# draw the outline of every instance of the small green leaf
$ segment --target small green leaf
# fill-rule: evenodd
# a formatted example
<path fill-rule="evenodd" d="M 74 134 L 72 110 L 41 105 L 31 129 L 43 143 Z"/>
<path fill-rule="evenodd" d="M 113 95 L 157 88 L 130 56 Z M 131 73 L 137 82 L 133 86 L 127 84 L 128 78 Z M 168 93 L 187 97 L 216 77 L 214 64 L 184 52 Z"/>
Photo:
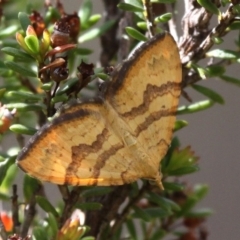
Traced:
<path fill-rule="evenodd" d="M 23 124 L 14 124 L 10 126 L 9 129 L 13 132 L 19 134 L 34 135 L 37 131 L 36 129 L 22 125 Z"/>
<path fill-rule="evenodd" d="M 240 28 L 240 22 L 239 21 L 235 21 L 233 22 L 232 22 L 228 28 L 230 29 L 228 30 L 239 30 Z"/>
<path fill-rule="evenodd" d="M 8 192 L 12 186 L 16 177 L 18 169 L 16 165 L 17 164 L 12 164 L 14 165 L 10 166 L 4 179 L 2 182 L 1 187 L 1 191 L 6 192 Z"/>
<path fill-rule="evenodd" d="M 188 197 L 184 204 L 182 206 L 181 211 L 177 213 L 177 217 L 185 216 L 186 214 L 190 212 L 191 209 L 195 206 L 198 201 L 199 200 L 195 197 L 193 196 L 189 196 L 191 197 Z"/>
<path fill-rule="evenodd" d="M 82 211 L 91 210 L 100 210 L 103 206 L 102 204 L 95 202 L 87 202 L 85 203 L 77 203 L 75 206 L 75 208 L 81 209 Z"/>
<path fill-rule="evenodd" d="M 222 14 L 221 13 L 214 3 L 210 0 L 197 0 L 197 1 L 199 4 L 200 5 L 205 8 L 205 9 L 211 13 L 218 15 Z"/>
<path fill-rule="evenodd" d="M 209 66 L 205 68 L 205 72 L 208 77 L 218 77 L 224 74 L 225 72 L 225 68 L 223 66 L 211 65 L 213 66 Z"/>
<path fill-rule="evenodd" d="M 163 168 L 162 169 L 163 174 L 174 176 L 177 175 L 182 175 L 196 170 L 197 168 L 196 164 L 198 159 L 194 154 L 194 153 L 189 146 L 185 148 L 180 150 L 175 148 L 174 151 L 173 151 L 170 159 L 168 165 Z"/>
<path fill-rule="evenodd" d="M 45 91 L 50 91 L 52 87 L 54 84 L 54 83 L 52 80 L 51 82 L 45 83 L 41 86 L 41 90 L 42 89 Z"/>
<path fill-rule="evenodd" d="M 155 203 L 164 210 L 170 213 L 172 213 L 171 210 L 171 206 L 166 200 L 164 197 L 161 197 L 155 193 L 149 193 L 148 201 L 149 200 L 151 202 Z"/>
<path fill-rule="evenodd" d="M 182 184 L 173 182 L 163 182 L 163 186 L 165 190 L 176 191 L 180 191 L 184 190 L 184 186 Z"/>
<path fill-rule="evenodd" d="M 138 7 L 143 8 L 143 4 L 142 1 L 136 0 L 125 0 L 124 2 L 128 4 L 131 4 Z"/>
<path fill-rule="evenodd" d="M 9 201 L 11 198 L 11 196 L 5 193 L 1 192 L 0 193 L 0 200 L 3 201 Z"/>
<path fill-rule="evenodd" d="M 99 22 L 99 21 L 102 17 L 102 15 L 100 14 L 95 14 L 91 16 L 90 17 L 87 24 L 88 24 L 87 28 L 89 28 L 93 26 L 97 23 Z"/>
<path fill-rule="evenodd" d="M 139 22 L 137 22 L 137 27 L 143 30 L 147 30 L 147 23 L 143 21 Z"/>
<path fill-rule="evenodd" d="M 50 25 L 48 24 L 53 22 L 51 21 L 54 19 L 60 19 L 61 17 L 61 15 L 59 9 L 50 5 L 49 7 L 48 5 L 47 12 L 46 10 L 44 21 L 46 22 L 46 26 Z"/>
<path fill-rule="evenodd" d="M 179 168 L 175 170 L 169 171 L 168 174 L 170 176 L 180 176 L 189 174 L 199 171 L 199 167 L 197 166 L 187 166 L 189 167 L 185 167 Z"/>
<path fill-rule="evenodd" d="M 224 100 L 221 95 L 220 95 L 216 92 L 210 89 L 200 85 L 195 84 L 191 86 L 194 87 L 192 88 L 199 92 L 208 97 L 212 100 L 220 104 L 224 104 Z"/>
<path fill-rule="evenodd" d="M 39 54 L 39 42 L 37 37 L 33 35 L 29 35 L 25 37 L 24 40 L 29 50 L 34 54 Z"/>
<path fill-rule="evenodd" d="M 66 94 L 62 93 L 61 95 L 57 95 L 51 99 L 51 101 L 52 103 L 65 102 L 68 100 L 68 96 Z"/>
<path fill-rule="evenodd" d="M 231 2 L 229 1 L 231 0 L 222 0 L 220 1 L 223 7 L 224 7 Z"/>
<path fill-rule="evenodd" d="M 87 26 L 88 25 L 88 21 L 91 15 L 92 11 L 92 1 L 88 0 L 84 0 L 82 4 L 79 12 L 79 16 L 81 20 L 81 24 L 83 28 Z"/>
<path fill-rule="evenodd" d="M 235 15 L 236 14 L 239 15 L 240 13 L 240 8 L 239 4 L 235 4 L 233 7 L 233 11 Z"/>
<path fill-rule="evenodd" d="M 128 228 L 128 233 L 129 233 L 132 239 L 138 239 L 137 234 L 137 233 L 134 223 L 132 219 L 127 219 L 126 224 L 127 230 Z"/>
<path fill-rule="evenodd" d="M 120 3 L 116 6 L 119 8 L 125 11 L 136 12 L 142 12 L 145 10 L 141 7 L 137 6 L 127 3 Z"/>
<path fill-rule="evenodd" d="M 199 184 L 195 186 L 194 187 L 194 196 L 198 198 L 198 200 L 202 200 L 207 194 L 209 190 L 209 186 L 205 184 Z"/>
<path fill-rule="evenodd" d="M 97 73 L 96 76 L 101 79 L 104 80 L 108 80 L 110 78 L 108 74 L 104 73 Z"/>
<path fill-rule="evenodd" d="M 1 31 L 0 29 L 0 39 L 6 38 L 11 36 L 11 38 L 18 29 L 19 28 L 17 24 L 16 25 L 12 25 L 8 27 L 4 27 Z M 10 41 L 9 37 L 8 39 L 6 39 L 9 44 Z"/>
<path fill-rule="evenodd" d="M 9 109 L 14 109 L 15 107 L 18 111 L 22 112 L 31 111 L 37 111 L 41 110 L 46 109 L 46 106 L 43 104 L 35 104 L 19 103 L 8 103 L 10 104 L 5 104 L 5 107 Z"/>
<path fill-rule="evenodd" d="M 101 26 L 97 28 L 92 29 L 84 34 L 80 36 L 81 37 L 77 40 L 81 43 L 89 41 L 100 36 L 106 32 L 108 30 L 115 24 L 115 20 L 110 20 L 106 22 Z"/>
<path fill-rule="evenodd" d="M 208 57 L 212 57 L 226 59 L 235 59 L 239 58 L 239 53 L 235 51 L 229 50 L 218 49 L 214 49 L 214 50 L 207 52 L 206 55 Z"/>
<path fill-rule="evenodd" d="M 34 94 L 30 92 L 22 91 L 10 91 L 5 94 L 6 97 L 16 98 L 22 101 L 24 100 L 22 99 L 27 100 L 42 100 L 43 96 L 38 94 Z"/>
<path fill-rule="evenodd" d="M 137 218 L 143 219 L 142 220 L 147 222 L 151 221 L 151 218 L 149 214 L 148 216 L 148 213 L 142 209 L 136 206 L 133 207 L 134 211 L 134 215 L 133 213 L 132 217 Z"/>
<path fill-rule="evenodd" d="M 6 91 L 6 88 L 0 88 L 0 99 L 3 97 Z"/>
<path fill-rule="evenodd" d="M 190 218 L 204 218 L 208 217 L 213 214 L 213 211 L 211 209 L 203 208 L 202 209 L 194 210 L 190 212 L 189 212 L 185 215 L 183 216 Z"/>
<path fill-rule="evenodd" d="M 156 17 L 154 21 L 157 23 L 161 22 L 159 23 L 165 23 L 169 21 L 172 17 L 172 13 L 164 13 L 166 14 L 162 14 L 161 16 Z"/>
<path fill-rule="evenodd" d="M 57 96 L 61 95 L 65 93 L 71 88 L 79 81 L 78 78 L 70 78 L 72 79 L 68 79 L 57 91 L 56 96 Z"/>
<path fill-rule="evenodd" d="M 167 4 L 174 3 L 178 0 L 151 0 L 152 3 L 166 3 Z"/>
<path fill-rule="evenodd" d="M 47 220 L 50 228 L 51 228 L 51 235 L 52 237 L 57 235 L 58 231 L 58 223 L 55 216 L 50 212 L 48 212 L 48 216 Z"/>
<path fill-rule="evenodd" d="M 233 84 L 239 87 L 240 87 L 240 79 L 234 78 L 229 76 L 223 75 L 219 77 L 221 78 L 220 79 L 224 80 L 225 82 Z"/>
<path fill-rule="evenodd" d="M 44 229 L 42 225 L 41 227 L 36 226 L 34 227 L 33 228 L 33 235 L 32 233 L 33 237 L 33 240 L 41 240 L 39 239 L 44 240 L 49 240 L 48 233 L 45 228 Z"/>
<path fill-rule="evenodd" d="M 35 59 L 32 56 L 21 50 L 11 47 L 5 47 L 0 50 L 6 54 L 10 55 L 18 59 L 26 61 L 32 61 Z"/>
<path fill-rule="evenodd" d="M 4 179 L 7 174 L 8 169 L 15 163 L 16 156 L 11 156 L 13 157 L 9 157 L 5 159 L 5 161 L 0 162 L 0 187 Z"/>
<path fill-rule="evenodd" d="M 165 218 L 171 215 L 172 214 L 166 211 L 161 208 L 157 207 L 152 207 L 154 208 L 148 208 L 144 210 L 150 217 L 151 219 L 154 218 Z"/>
<path fill-rule="evenodd" d="M 37 195 L 36 197 L 36 201 L 41 208 L 46 212 L 48 213 L 52 213 L 55 217 L 59 217 L 58 214 L 58 213 L 51 203 L 44 197 L 43 196 Z"/>
<path fill-rule="evenodd" d="M 192 66 L 198 73 L 201 78 L 202 79 L 206 79 L 207 78 L 207 74 L 205 69 L 201 67 L 197 66 L 194 67 L 193 64 Z"/>
<path fill-rule="evenodd" d="M 218 37 L 213 37 L 212 40 L 213 40 L 215 44 L 219 44 L 223 43 L 224 40 L 222 38 Z"/>
<path fill-rule="evenodd" d="M 179 149 L 180 145 L 180 142 L 177 137 L 174 137 L 168 150 L 167 153 L 161 162 L 161 168 L 163 173 L 164 173 L 166 168 L 169 164 L 173 154 L 176 149 Z"/>
<path fill-rule="evenodd" d="M 147 37 L 144 36 L 144 35 L 134 28 L 130 27 L 126 27 L 125 29 L 128 35 L 131 37 L 140 41 L 147 41 Z"/>
<path fill-rule="evenodd" d="M 89 55 L 93 53 L 93 50 L 85 48 L 78 48 L 74 49 L 74 54 L 81 55 Z"/>
<path fill-rule="evenodd" d="M 181 208 L 180 207 L 178 204 L 170 199 L 166 198 L 163 198 L 163 200 L 164 200 L 166 204 L 168 204 L 170 208 L 174 211 L 180 211 Z"/>
<path fill-rule="evenodd" d="M 178 115 L 183 114 L 193 113 L 207 109 L 214 105 L 214 101 L 208 100 L 202 100 L 204 101 L 200 101 L 192 104 L 188 106 L 183 106 L 179 107 L 177 113 Z"/>
<path fill-rule="evenodd" d="M 96 240 L 95 237 L 88 236 L 86 237 L 81 238 L 81 240 Z"/>
<path fill-rule="evenodd" d="M 164 210 L 170 213 L 171 213 L 172 209 L 174 211 L 179 211 L 180 209 L 180 207 L 173 201 L 169 199 L 158 195 L 154 193 L 149 193 L 149 199 L 150 203 L 152 201 L 159 205 L 159 207 L 160 207 Z"/>
<path fill-rule="evenodd" d="M 5 61 L 4 64 L 9 68 L 14 71 L 15 71 L 20 74 L 24 76 L 25 77 L 29 76 L 30 77 L 37 77 L 37 76 L 36 72 L 33 71 L 28 68 L 11 61 Z"/>
<path fill-rule="evenodd" d="M 150 236 L 150 240 L 159 240 L 163 238 L 167 233 L 165 230 L 161 229 L 156 229 L 156 231 Z"/>
<path fill-rule="evenodd" d="M 109 187 L 94 187 L 87 189 L 83 191 L 82 190 L 81 196 L 83 197 L 87 197 L 100 196 L 105 195 L 111 192 L 113 189 Z"/>
<path fill-rule="evenodd" d="M 188 125 L 188 122 L 184 120 L 176 120 L 174 128 L 174 132 L 175 131 L 179 130 Z"/>
<path fill-rule="evenodd" d="M 23 186 L 23 191 L 25 200 L 28 202 L 30 201 L 33 195 L 35 195 L 36 192 L 39 188 L 39 181 L 37 179 L 33 178 L 26 174 L 24 175 Z"/>
<path fill-rule="evenodd" d="M 18 18 L 21 26 L 24 32 L 26 31 L 29 25 L 31 25 L 31 22 L 29 18 L 29 15 L 24 12 L 19 12 L 18 14 Z"/>

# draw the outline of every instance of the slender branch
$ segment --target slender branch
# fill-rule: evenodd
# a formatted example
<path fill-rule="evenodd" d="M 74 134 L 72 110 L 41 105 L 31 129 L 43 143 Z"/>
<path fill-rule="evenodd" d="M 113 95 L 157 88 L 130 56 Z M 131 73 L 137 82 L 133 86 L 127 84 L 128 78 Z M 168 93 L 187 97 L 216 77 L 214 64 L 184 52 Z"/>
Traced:
<path fill-rule="evenodd" d="M 118 186 L 113 189 L 113 191 L 106 195 L 98 197 L 94 197 L 90 199 L 87 199 L 87 201 L 94 202 L 98 202 L 102 204 L 103 208 L 99 211 L 88 211 L 86 214 L 86 219 L 85 224 L 92 227 L 91 228 L 91 229 L 89 233 L 87 233 L 91 236 L 95 236 L 97 240 L 98 239 L 103 239 L 103 235 L 105 236 L 107 232 L 109 227 L 109 223 L 114 219 L 115 219 L 118 212 L 119 208 L 128 196 L 130 191 L 130 186 L 128 185 L 124 185 L 122 186 Z"/>
<path fill-rule="evenodd" d="M 79 196 L 82 189 L 81 187 L 74 187 L 70 193 L 68 189 L 66 186 L 59 186 L 59 189 L 63 197 L 63 199 L 65 203 L 64 209 L 59 223 L 60 227 L 62 227 L 67 219 L 70 217 L 75 206 L 75 205 L 79 200 L 80 196 Z"/>
<path fill-rule="evenodd" d="M 28 233 L 28 231 L 33 221 L 34 217 L 36 213 L 36 203 L 35 196 L 34 193 L 29 203 L 25 206 L 24 217 L 24 221 L 21 228 L 20 235 L 22 237 L 26 237 Z"/>
<path fill-rule="evenodd" d="M 15 183 L 12 188 L 13 192 L 12 199 L 12 211 L 13 227 L 13 232 L 15 233 L 19 233 L 20 222 L 19 221 L 19 214 L 18 199 L 17 190 L 17 186 Z"/>
<path fill-rule="evenodd" d="M 32 223 L 36 213 L 36 201 L 35 196 L 38 195 L 43 195 L 44 190 L 43 185 L 39 183 L 34 192 L 33 192 L 31 197 L 29 201 L 26 205 L 24 211 L 24 220 L 21 227 L 20 234 L 21 237 L 26 237 L 28 233 L 30 227 Z"/>
<path fill-rule="evenodd" d="M 147 182 L 139 191 L 137 195 L 131 199 L 130 200 L 126 207 L 124 208 L 123 212 L 117 215 L 116 218 L 114 225 L 112 226 L 108 236 L 108 239 L 112 239 L 116 231 L 121 225 L 127 217 L 133 206 L 139 201 L 146 191 L 146 190 L 150 188 L 150 186 Z"/>
<path fill-rule="evenodd" d="M 153 37 L 155 35 L 156 31 L 156 25 L 154 21 L 154 18 L 152 8 L 152 4 L 150 0 L 142 0 L 145 11 L 145 16 L 147 23 L 148 30 L 150 37 Z"/>
<path fill-rule="evenodd" d="M 171 12 L 173 13 L 172 18 L 168 21 L 169 29 L 169 30 L 171 34 L 177 42 L 179 37 L 178 36 L 177 29 L 176 18 L 176 14 L 174 14 L 176 5 L 174 2 L 173 4 L 169 5 L 171 4 L 166 4 L 167 12 Z"/>
<path fill-rule="evenodd" d="M 124 17 L 123 16 L 119 23 L 119 37 L 120 35 L 119 43 L 119 47 L 117 55 L 118 63 L 122 63 L 127 57 L 130 51 L 130 47 L 132 40 L 131 38 L 127 37 L 126 38 L 125 29 L 127 26 L 131 26 L 133 22 L 133 14 L 130 12 L 125 12 Z"/>
<path fill-rule="evenodd" d="M 121 18 L 123 13 L 118 10 L 117 5 L 120 1 L 121 0 L 103 0 L 104 6 L 106 13 L 105 21 L 111 20 L 115 20 L 115 24 L 113 25 L 111 29 L 101 36 L 101 43 L 102 51 L 100 57 L 100 61 L 102 66 L 105 67 L 109 66 L 111 60 L 116 53 L 119 45 L 117 37 L 118 24 Z"/>

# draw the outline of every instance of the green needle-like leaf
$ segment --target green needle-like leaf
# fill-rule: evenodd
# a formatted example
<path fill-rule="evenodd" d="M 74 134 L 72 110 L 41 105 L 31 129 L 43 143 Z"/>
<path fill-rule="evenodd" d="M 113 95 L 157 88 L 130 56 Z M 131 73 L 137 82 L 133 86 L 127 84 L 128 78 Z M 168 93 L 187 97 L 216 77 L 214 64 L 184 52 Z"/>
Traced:
<path fill-rule="evenodd" d="M 214 101 L 208 100 L 202 100 L 204 101 L 200 101 L 192 104 L 188 106 L 183 106 L 179 107 L 177 113 L 178 115 L 183 114 L 193 113 L 207 109 L 214 105 Z"/>
<path fill-rule="evenodd" d="M 116 6 L 119 6 L 117 7 L 125 11 L 138 12 L 142 12 L 145 10 L 141 7 L 126 3 L 120 3 Z"/>
<path fill-rule="evenodd" d="M 216 92 L 206 87 L 199 85 L 195 84 L 191 86 L 197 91 L 208 97 L 212 100 L 220 104 L 224 104 L 224 100 L 221 95 L 220 95 Z"/>
<path fill-rule="evenodd" d="M 83 28 L 87 27 L 89 18 L 90 18 L 92 11 L 92 1 L 88 0 L 84 0 L 81 7 L 79 12 L 79 16 L 81 20 L 81 24 Z"/>
<path fill-rule="evenodd" d="M 229 50 L 218 49 L 214 49 L 214 50 L 207 52 L 206 55 L 208 57 L 212 57 L 226 59 L 235 59 L 239 58 L 239 53 L 235 51 Z"/>
<path fill-rule="evenodd" d="M 10 126 L 9 129 L 13 132 L 19 134 L 34 135 L 37 131 L 36 129 L 22 125 L 23 124 L 14 124 Z"/>
<path fill-rule="evenodd" d="M 39 51 L 39 42 L 37 37 L 33 35 L 29 35 L 25 37 L 24 40 L 28 48 L 34 55 L 36 54 L 40 54 Z"/>
<path fill-rule="evenodd" d="M 12 47 L 5 47 L 0 50 L 6 54 L 10 55 L 18 59 L 18 60 L 29 61 L 34 61 L 34 58 L 30 55 L 23 51 Z"/>
<path fill-rule="evenodd" d="M 31 25 L 31 22 L 29 18 L 29 15 L 24 12 L 19 12 L 18 17 L 19 21 L 24 32 L 26 31 L 29 25 Z"/>
<path fill-rule="evenodd" d="M 28 68 L 27 68 L 23 66 L 18 63 L 10 61 L 6 61 L 4 62 L 7 67 L 12 70 L 15 71 L 25 77 L 37 77 L 37 76 L 36 72 L 33 71 Z"/>
<path fill-rule="evenodd" d="M 8 170 L 15 162 L 15 160 L 16 156 L 12 156 L 14 157 L 9 157 L 5 159 L 5 161 L 0 162 L 0 187 L 6 175 Z"/>
<path fill-rule="evenodd" d="M 211 13 L 218 15 L 220 15 L 220 11 L 219 10 L 214 3 L 210 0 L 197 0 L 198 3 L 208 11 Z"/>
<path fill-rule="evenodd" d="M 128 35 L 135 39 L 139 40 L 140 41 L 146 41 L 147 39 L 148 38 L 144 36 L 144 35 L 134 28 L 130 27 L 126 27 L 125 29 Z"/>
<path fill-rule="evenodd" d="M 52 213 L 55 217 L 59 217 L 57 212 L 56 210 L 50 202 L 45 197 L 37 195 L 36 198 L 36 200 L 38 204 L 42 209 L 48 213 L 48 212 Z"/>
<path fill-rule="evenodd" d="M 239 87 L 240 87 L 240 79 L 239 79 L 232 77 L 224 75 L 223 75 L 219 78 L 228 83 L 229 83 L 233 84 Z"/>

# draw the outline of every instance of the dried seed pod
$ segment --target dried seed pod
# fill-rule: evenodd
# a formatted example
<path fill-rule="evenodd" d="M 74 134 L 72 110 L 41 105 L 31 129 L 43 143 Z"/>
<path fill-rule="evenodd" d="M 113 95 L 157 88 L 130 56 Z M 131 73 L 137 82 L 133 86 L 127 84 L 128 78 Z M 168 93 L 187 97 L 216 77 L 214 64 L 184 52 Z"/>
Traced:
<path fill-rule="evenodd" d="M 70 31 L 70 25 L 66 22 L 62 21 L 64 20 L 60 20 L 54 24 L 54 30 L 51 36 L 51 46 L 54 48 L 58 46 L 60 46 L 68 44 L 70 39 L 69 37 Z"/>

